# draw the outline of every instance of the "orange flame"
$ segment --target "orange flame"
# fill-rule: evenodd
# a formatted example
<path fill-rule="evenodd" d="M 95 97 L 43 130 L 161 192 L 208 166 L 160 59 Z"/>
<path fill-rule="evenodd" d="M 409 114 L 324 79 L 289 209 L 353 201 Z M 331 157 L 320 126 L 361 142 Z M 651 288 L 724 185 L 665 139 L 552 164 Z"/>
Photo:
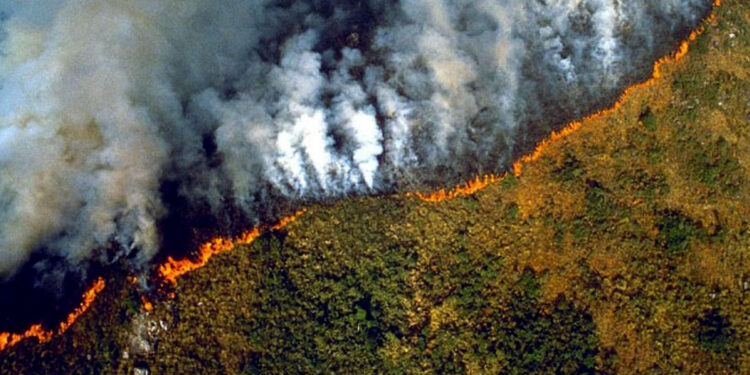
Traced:
<path fill-rule="evenodd" d="M 141 296 L 141 300 L 143 309 L 148 312 L 152 311 L 153 309 L 153 305 L 145 296 Z"/>
<path fill-rule="evenodd" d="M 572 122 L 558 132 L 552 132 L 550 136 L 538 144 L 533 153 L 523 156 L 513 164 L 513 175 L 521 176 L 523 164 L 537 160 L 551 142 L 568 136 L 581 127 L 584 122 L 607 115 L 617 110 L 631 92 L 637 88 L 648 86 L 661 77 L 661 68 L 663 64 L 674 62 L 684 57 L 689 49 L 689 44 L 705 31 L 705 24 L 712 22 L 716 16 L 713 11 L 700 27 L 691 33 L 688 39 L 682 42 L 679 49 L 673 56 L 662 58 L 655 62 L 652 77 L 644 82 L 628 87 L 612 107 L 587 116 L 581 121 Z M 260 234 L 260 229 L 256 228 L 242 234 L 233 240 L 215 238 L 199 247 L 197 260 L 186 259 L 178 260 L 168 257 L 167 261 L 159 267 L 159 274 L 166 281 L 174 285 L 178 277 L 198 268 L 203 267 L 212 256 L 225 251 L 231 251 L 236 245 L 251 244 Z M 5 332 L 0 332 L 0 352 L 27 338 L 36 338 L 41 343 L 47 342 L 56 334 L 62 334 L 87 310 L 105 286 L 105 281 L 99 277 L 92 286 L 84 293 L 82 303 L 62 321 L 56 331 L 46 330 L 39 324 L 35 324 L 20 334 Z M 438 202 L 476 193 L 491 184 L 502 180 L 508 174 L 479 176 L 449 191 L 442 189 L 436 192 L 426 194 L 419 192 L 413 193 L 420 199 L 430 202 Z M 279 230 L 295 220 L 306 211 L 303 209 L 273 225 L 270 229 Z M 154 305 L 146 299 L 142 298 L 143 306 L 146 311 L 151 311 Z M 714 0 L 714 7 L 721 7 L 721 0 Z M 135 283 L 137 279 L 131 278 L 131 283 Z M 169 297 L 174 298 L 173 291 Z"/>
<path fill-rule="evenodd" d="M 490 184 L 501 180 L 505 175 L 496 175 L 488 174 L 481 177 L 478 176 L 462 185 L 457 185 L 452 190 L 446 191 L 445 189 L 441 189 L 438 191 L 426 194 L 419 192 L 413 193 L 421 200 L 429 202 L 438 202 L 453 199 L 460 196 L 471 195 L 485 188 Z M 411 196 L 411 193 L 407 193 L 407 196 Z"/>
<path fill-rule="evenodd" d="M 256 228 L 245 232 L 233 239 L 221 238 L 220 237 L 214 238 L 200 246 L 197 252 L 197 259 L 187 258 L 176 260 L 170 256 L 165 263 L 159 266 L 158 271 L 161 278 L 169 284 L 176 285 L 177 278 L 185 274 L 201 267 L 205 266 L 209 259 L 217 254 L 233 250 L 235 246 L 249 244 L 253 242 L 261 233 L 261 228 Z M 278 223 L 269 228 L 277 230 L 282 228 L 295 220 L 306 211 L 303 209 L 290 216 L 282 218 Z"/>
<path fill-rule="evenodd" d="M 607 116 L 618 110 L 630 94 L 637 89 L 650 86 L 662 77 L 661 67 L 665 64 L 674 63 L 687 55 L 691 43 L 700 35 L 705 32 L 706 25 L 716 19 L 715 8 L 698 28 L 692 32 L 686 40 L 682 41 L 677 51 L 670 56 L 662 57 L 654 63 L 652 76 L 646 81 L 629 86 L 611 107 L 586 116 L 580 121 L 571 122 L 560 130 L 551 132 L 550 136 L 538 143 L 533 152 L 523 156 L 514 162 L 512 170 L 514 176 L 518 177 L 522 175 L 523 165 L 539 159 L 544 153 L 547 147 L 553 142 L 563 139 L 582 127 L 586 122 Z M 486 175 L 481 178 L 477 176 L 463 185 L 458 185 L 450 191 L 441 190 L 427 194 L 419 192 L 412 194 L 424 201 L 431 202 L 438 202 L 476 193 L 492 183 L 501 181 L 507 174 L 501 175 Z M 721 0 L 714 0 L 714 7 L 721 7 Z M 412 192 L 406 195 L 411 196 Z"/>
<path fill-rule="evenodd" d="M 56 330 L 45 330 L 41 324 L 34 324 L 24 332 L 19 334 L 6 332 L 0 332 L 0 352 L 17 344 L 22 340 L 28 338 L 36 338 L 39 343 L 47 342 L 57 335 L 62 334 L 69 329 L 78 318 L 88 309 L 95 299 L 98 294 L 105 288 L 105 280 L 99 277 L 90 288 L 84 292 L 80 305 L 69 314 L 65 320 L 61 322 Z"/>

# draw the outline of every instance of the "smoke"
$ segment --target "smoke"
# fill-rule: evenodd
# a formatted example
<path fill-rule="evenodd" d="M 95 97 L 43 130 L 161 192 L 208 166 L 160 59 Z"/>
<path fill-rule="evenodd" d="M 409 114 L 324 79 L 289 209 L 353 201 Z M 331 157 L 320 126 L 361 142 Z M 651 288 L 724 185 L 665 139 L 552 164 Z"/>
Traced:
<path fill-rule="evenodd" d="M 252 0 L 72 0 L 0 1 L 0 277 L 8 278 L 35 253 L 63 259 L 71 269 L 93 261 L 107 264 L 125 256 L 142 265 L 166 242 L 162 224 L 174 217 L 200 218 L 218 225 L 232 222 L 236 214 L 250 222 L 273 210 L 279 201 L 322 200 L 353 194 L 370 194 L 448 183 L 482 172 L 502 170 L 517 155 L 550 129 L 605 105 L 623 88 L 648 74 L 654 59 L 667 53 L 710 10 L 709 0 L 416 0 L 392 1 Z"/>

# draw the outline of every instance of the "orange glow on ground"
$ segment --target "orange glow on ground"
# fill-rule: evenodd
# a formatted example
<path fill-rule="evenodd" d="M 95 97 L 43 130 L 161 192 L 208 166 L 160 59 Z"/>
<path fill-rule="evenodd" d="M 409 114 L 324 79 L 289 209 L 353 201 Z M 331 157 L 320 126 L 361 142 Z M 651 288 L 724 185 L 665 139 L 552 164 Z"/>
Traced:
<path fill-rule="evenodd" d="M 141 300 L 143 309 L 148 312 L 152 311 L 153 309 L 153 305 L 145 296 L 141 296 Z"/>
<path fill-rule="evenodd" d="M 230 251 L 238 244 L 251 242 L 261 234 L 257 228 L 243 233 L 237 240 L 233 240 L 222 238 L 215 238 L 201 245 L 197 251 L 197 255 L 196 259 L 187 258 L 176 260 L 170 256 L 165 263 L 159 266 L 158 271 L 160 277 L 165 281 L 171 284 L 176 284 L 177 278 L 187 273 L 204 266 L 210 258 L 219 253 Z"/>
<path fill-rule="evenodd" d="M 201 245 L 197 251 L 197 256 L 195 259 L 187 258 L 176 260 L 170 256 L 165 263 L 161 264 L 158 268 L 158 273 L 162 280 L 170 284 L 175 285 L 179 277 L 198 268 L 205 266 L 209 259 L 217 254 L 233 250 L 238 245 L 244 245 L 252 243 L 262 232 L 261 228 L 255 228 L 243 233 L 234 239 L 230 239 L 217 237 Z M 278 230 L 294 221 L 306 211 L 300 210 L 294 214 L 283 218 L 276 224 L 270 227 L 272 230 Z"/>
<path fill-rule="evenodd" d="M 505 175 L 489 175 L 477 176 L 474 179 L 467 182 L 462 185 L 458 185 L 450 190 L 441 189 L 435 192 L 425 194 L 420 192 L 413 193 L 413 194 L 423 201 L 432 202 L 438 202 L 453 199 L 459 197 L 473 194 L 485 188 L 492 183 L 502 180 Z M 407 196 L 411 196 L 412 193 L 407 193 Z"/>
<path fill-rule="evenodd" d="M 532 153 L 523 156 L 514 162 L 512 168 L 513 175 L 517 177 L 522 175 L 524 164 L 532 162 L 540 158 L 551 143 L 563 139 L 582 127 L 586 122 L 607 116 L 618 110 L 630 94 L 637 89 L 650 86 L 662 77 L 661 67 L 665 64 L 673 63 L 683 58 L 688 53 L 690 45 L 695 39 L 705 31 L 705 26 L 716 18 L 715 10 L 703 21 L 702 25 L 692 32 L 687 39 L 682 42 L 675 53 L 657 60 L 654 64 L 652 76 L 646 81 L 629 86 L 611 107 L 592 114 L 585 117 L 581 120 L 572 122 L 558 131 L 553 131 L 549 137 L 539 142 Z M 501 175 L 485 175 L 482 179 L 478 176 L 462 185 L 458 185 L 453 189 L 448 191 L 444 189 L 431 193 L 407 193 L 407 197 L 414 195 L 424 201 L 431 202 L 439 202 L 473 194 L 485 188 L 490 184 L 501 181 L 507 174 Z M 714 0 L 714 7 L 721 7 L 721 0 Z"/>
<path fill-rule="evenodd" d="M 665 64 L 677 61 L 687 54 L 690 43 L 705 31 L 705 25 L 713 21 L 716 16 L 713 11 L 699 28 L 692 32 L 687 40 L 682 42 L 677 52 L 670 56 L 662 58 L 655 62 L 652 77 L 644 82 L 636 84 L 626 89 L 612 107 L 587 116 L 581 121 L 572 122 L 557 132 L 552 132 L 548 138 L 541 141 L 532 153 L 524 156 L 513 163 L 513 174 L 519 177 L 522 173 L 524 164 L 535 161 L 542 156 L 547 146 L 553 142 L 566 137 L 580 128 L 585 122 L 611 114 L 617 110 L 632 91 L 637 88 L 649 86 L 662 76 L 661 67 Z M 197 259 L 184 259 L 178 260 L 168 257 L 167 261 L 158 267 L 159 276 L 168 283 L 176 286 L 177 278 L 193 270 L 203 267 L 213 255 L 232 250 L 235 246 L 252 243 L 261 234 L 261 229 L 257 228 L 246 232 L 234 239 L 215 238 L 199 247 Z M 105 286 L 105 279 L 99 278 L 83 295 L 81 304 L 60 323 L 57 330 L 46 330 L 39 324 L 34 324 L 21 334 L 0 332 L 0 352 L 27 338 L 36 338 L 41 343 L 47 342 L 55 335 L 63 334 L 90 306 Z M 473 194 L 493 183 L 501 181 L 507 174 L 501 175 L 487 175 L 471 180 L 448 191 L 444 189 L 431 193 L 407 193 L 408 196 L 414 195 L 427 202 L 439 202 Z M 277 231 L 297 219 L 305 210 L 303 209 L 290 216 L 284 218 L 270 228 Z M 151 311 L 154 305 L 146 299 L 142 298 L 143 306 L 146 311 Z M 721 0 L 714 0 L 714 7 L 721 7 Z M 174 292 L 170 292 L 169 297 L 174 299 Z M 130 283 L 134 283 L 138 280 L 133 277 Z"/>
<path fill-rule="evenodd" d="M 84 292 L 80 305 L 69 314 L 65 320 L 61 322 L 56 330 L 45 330 L 41 324 L 34 324 L 24 332 L 19 334 L 4 332 L 0 332 L 0 352 L 16 344 L 23 340 L 29 338 L 36 338 L 40 344 L 52 339 L 55 335 L 59 335 L 67 331 L 82 314 L 88 309 L 95 299 L 98 294 L 105 288 L 105 280 L 99 277 L 90 288 Z"/>
<path fill-rule="evenodd" d="M 681 43 L 678 49 L 673 55 L 661 58 L 655 62 L 651 78 L 643 82 L 635 84 L 627 88 L 614 104 L 609 108 L 584 117 L 581 121 L 576 121 L 569 124 L 558 132 L 552 132 L 550 136 L 539 143 L 531 154 L 526 155 L 513 163 L 513 172 L 515 176 L 521 176 L 524 164 L 535 161 L 543 155 L 546 148 L 553 142 L 568 136 L 583 126 L 584 123 L 607 116 L 617 111 L 622 105 L 630 94 L 635 90 L 653 85 L 656 81 L 662 77 L 662 66 L 671 63 L 678 61 L 687 55 L 691 43 L 701 34 L 705 31 L 705 24 L 712 22 L 715 18 L 715 13 L 712 12 L 699 28 L 690 33 L 688 38 Z M 715 6 L 720 6 L 720 0 L 715 0 Z"/>

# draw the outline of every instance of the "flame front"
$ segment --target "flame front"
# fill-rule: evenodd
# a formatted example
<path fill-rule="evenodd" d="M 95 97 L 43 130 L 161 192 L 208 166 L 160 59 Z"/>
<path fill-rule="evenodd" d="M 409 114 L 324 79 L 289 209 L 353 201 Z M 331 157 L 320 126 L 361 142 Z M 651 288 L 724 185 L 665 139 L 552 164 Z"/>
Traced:
<path fill-rule="evenodd" d="M 252 243 L 261 233 L 261 228 L 254 228 L 233 239 L 221 238 L 220 237 L 214 238 L 200 246 L 198 250 L 196 259 L 186 258 L 177 260 L 170 256 L 167 261 L 158 267 L 159 276 L 166 282 L 175 286 L 179 277 L 198 268 L 205 266 L 209 259 L 217 254 L 233 250 L 238 245 L 243 245 Z M 276 224 L 270 227 L 272 230 L 278 230 L 294 221 L 306 211 L 301 209 L 294 214 L 283 218 Z"/>
<path fill-rule="evenodd" d="M 618 110 L 633 91 L 653 84 L 662 77 L 661 69 L 664 64 L 673 63 L 681 59 L 687 55 L 690 45 L 700 35 L 705 32 L 705 26 L 716 18 L 715 9 L 704 21 L 702 25 L 691 33 L 687 39 L 682 41 L 678 49 L 673 55 L 664 57 L 655 61 L 652 76 L 646 81 L 629 86 L 611 107 L 587 116 L 580 121 L 571 122 L 560 130 L 551 132 L 550 136 L 538 143 L 533 152 L 523 156 L 514 162 L 512 170 L 514 176 L 518 177 L 522 175 L 524 164 L 532 162 L 540 158 L 550 144 L 568 136 L 582 127 L 584 123 L 590 121 L 607 116 Z M 407 193 L 407 196 L 416 195 L 419 199 L 429 202 L 439 202 L 473 194 L 487 187 L 492 183 L 498 182 L 507 176 L 507 173 L 502 175 L 486 175 L 482 177 L 478 176 L 462 185 L 458 185 L 453 189 L 449 191 L 442 189 L 436 192 L 426 194 L 421 192 Z M 714 7 L 721 7 L 721 0 L 714 0 Z"/>
<path fill-rule="evenodd" d="M 196 259 L 186 258 L 177 260 L 170 256 L 168 257 L 166 262 L 159 266 L 159 274 L 163 280 L 171 284 L 176 284 L 177 278 L 187 273 L 204 266 L 210 258 L 219 253 L 230 251 L 239 243 L 250 243 L 261 234 L 257 228 L 240 235 L 239 240 L 233 240 L 222 238 L 215 238 L 201 245 L 198 250 Z"/>
<path fill-rule="evenodd" d="M 690 43 L 705 31 L 705 25 L 715 20 L 715 13 L 712 12 L 703 25 L 691 33 L 688 39 L 682 42 L 676 53 L 671 56 L 662 58 L 655 62 L 652 77 L 641 83 L 628 87 L 612 107 L 585 117 L 582 121 L 572 122 L 559 131 L 551 133 L 549 137 L 540 142 L 532 153 L 524 156 L 513 163 L 513 174 L 519 177 L 522 173 L 524 164 L 535 161 L 541 157 L 548 145 L 571 134 L 580 128 L 584 122 L 606 116 L 619 109 L 625 100 L 635 89 L 651 85 L 662 76 L 661 67 L 665 64 L 678 61 L 688 53 Z M 175 285 L 178 277 L 204 266 L 212 256 L 223 252 L 230 251 L 237 245 L 252 243 L 262 233 L 258 227 L 242 234 L 235 239 L 215 238 L 199 247 L 197 259 L 183 259 L 179 260 L 169 257 L 166 262 L 158 267 L 159 274 L 166 282 Z M 105 286 L 105 281 L 100 277 L 83 295 L 83 301 L 59 326 L 56 330 L 45 330 L 41 324 L 34 324 L 21 334 L 0 332 L 0 352 L 27 338 L 36 338 L 41 343 L 49 341 L 56 334 L 62 334 L 87 310 Z M 428 194 L 417 192 L 412 194 L 425 201 L 438 202 L 476 193 L 491 184 L 502 180 L 508 174 L 478 176 L 462 185 L 458 185 L 453 189 L 448 191 L 444 189 Z M 276 230 L 280 229 L 297 219 L 306 210 L 301 210 L 293 215 L 284 218 L 270 228 Z M 143 298 L 144 308 L 150 311 L 154 306 L 147 300 Z M 714 7 L 721 7 L 721 0 L 714 0 Z"/>
<path fill-rule="evenodd" d="M 431 202 L 438 202 L 453 199 L 462 196 L 471 195 L 485 188 L 492 183 L 502 180 L 506 175 L 497 175 L 489 174 L 481 177 L 477 176 L 473 179 L 461 185 L 460 184 L 451 190 L 439 189 L 441 190 L 427 194 L 419 192 L 413 193 L 419 198 L 424 201 Z M 407 193 L 407 196 L 411 196 L 411 193 Z"/>
<path fill-rule="evenodd" d="M 82 296 L 82 301 L 78 307 L 69 314 L 65 320 L 61 322 L 56 330 L 45 330 L 41 324 L 34 324 L 24 332 L 19 334 L 6 332 L 0 332 L 0 352 L 17 344 L 22 340 L 28 338 L 36 338 L 41 343 L 49 341 L 56 335 L 60 335 L 67 331 L 80 316 L 88 309 L 95 299 L 98 294 L 105 288 L 105 282 L 103 278 L 98 278 L 95 282 Z"/>

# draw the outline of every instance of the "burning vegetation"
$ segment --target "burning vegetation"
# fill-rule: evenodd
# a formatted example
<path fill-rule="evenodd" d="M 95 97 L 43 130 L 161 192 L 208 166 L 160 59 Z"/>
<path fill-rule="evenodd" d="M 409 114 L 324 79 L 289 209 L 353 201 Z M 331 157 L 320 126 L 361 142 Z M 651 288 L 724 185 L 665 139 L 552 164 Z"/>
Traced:
<path fill-rule="evenodd" d="M 251 244 L 257 238 L 261 235 L 263 228 L 256 228 L 245 232 L 235 238 L 230 239 L 217 237 L 201 245 L 197 251 L 195 257 L 188 257 L 183 259 L 177 260 L 169 256 L 165 262 L 158 266 L 158 273 L 160 278 L 169 284 L 176 285 L 177 278 L 187 273 L 202 267 L 206 265 L 209 259 L 218 254 L 230 251 L 238 246 Z M 271 226 L 270 229 L 279 230 L 295 220 L 306 211 L 304 209 L 298 211 L 294 214 L 283 218 L 277 223 Z"/>
<path fill-rule="evenodd" d="M 655 63 L 653 78 L 628 90 L 613 108 L 568 125 L 515 164 L 512 175 L 480 177 L 453 190 L 405 197 L 349 199 L 329 207 L 311 206 L 304 218 L 287 227 L 299 213 L 272 227 L 275 231 L 253 230 L 233 240 L 212 240 L 201 247 L 193 259 L 168 259 L 158 272 L 171 285 L 182 275 L 178 299 L 157 302 L 147 313 L 169 323 L 154 351 L 124 359 L 120 337 L 125 328 L 85 322 L 107 337 L 82 341 L 81 353 L 65 353 L 66 342 L 79 340 L 66 334 L 56 345 L 23 348 L 38 358 L 44 351 L 56 351 L 60 359 L 47 363 L 17 360 L 20 353 L 0 354 L 0 370 L 40 374 L 67 362 L 91 372 L 112 372 L 146 366 L 155 374 L 182 372 L 223 373 L 309 373 L 373 371 L 409 373 L 631 373 L 680 371 L 687 373 L 744 373 L 750 371 L 750 327 L 747 323 L 750 274 L 748 264 L 750 201 L 750 162 L 746 94 L 750 89 L 750 11 L 742 1 L 728 1 L 704 26 L 682 45 L 675 56 Z M 129 319 L 136 314 L 127 301 L 140 305 L 140 298 L 118 297 L 111 310 Z M 105 352 L 114 361 L 86 361 L 85 355 Z M 696 51 L 683 60 L 690 42 Z M 111 340 L 113 347 L 102 348 L 100 340 Z M 11 342 L 13 335 L 0 336 L 0 342 Z"/>
<path fill-rule="evenodd" d="M 568 136 L 580 128 L 583 123 L 607 116 L 617 111 L 632 91 L 652 85 L 657 79 L 661 78 L 661 70 L 663 65 L 676 62 L 688 54 L 690 44 L 694 42 L 697 37 L 705 31 L 705 24 L 713 21 L 716 14 L 712 13 L 697 30 L 692 31 L 687 39 L 682 41 L 676 52 L 671 56 L 664 57 L 655 62 L 651 78 L 627 88 L 611 107 L 587 116 L 581 121 L 572 122 L 560 130 L 551 132 L 550 136 L 544 139 L 538 143 L 532 153 L 521 157 L 513 163 L 512 172 L 515 177 L 521 176 L 523 169 L 523 164 L 535 161 L 543 155 L 546 147 L 550 144 Z M 473 194 L 485 188 L 490 184 L 501 181 L 506 175 L 485 175 L 481 177 L 478 176 L 462 185 L 458 185 L 452 190 L 441 189 L 431 193 L 412 193 L 422 200 L 432 202 L 438 202 L 462 196 Z M 721 0 L 714 0 L 714 7 L 721 7 Z"/>
<path fill-rule="evenodd" d="M 89 289 L 84 292 L 80 305 L 68 315 L 66 319 L 60 323 L 56 329 L 47 330 L 40 324 L 35 324 L 22 333 L 16 333 L 0 332 L 0 352 L 19 343 L 22 340 L 34 338 L 41 344 L 49 341 L 53 336 L 64 334 L 75 322 L 81 315 L 85 313 L 94 301 L 96 297 L 105 287 L 105 282 L 103 278 L 98 278 Z"/>

